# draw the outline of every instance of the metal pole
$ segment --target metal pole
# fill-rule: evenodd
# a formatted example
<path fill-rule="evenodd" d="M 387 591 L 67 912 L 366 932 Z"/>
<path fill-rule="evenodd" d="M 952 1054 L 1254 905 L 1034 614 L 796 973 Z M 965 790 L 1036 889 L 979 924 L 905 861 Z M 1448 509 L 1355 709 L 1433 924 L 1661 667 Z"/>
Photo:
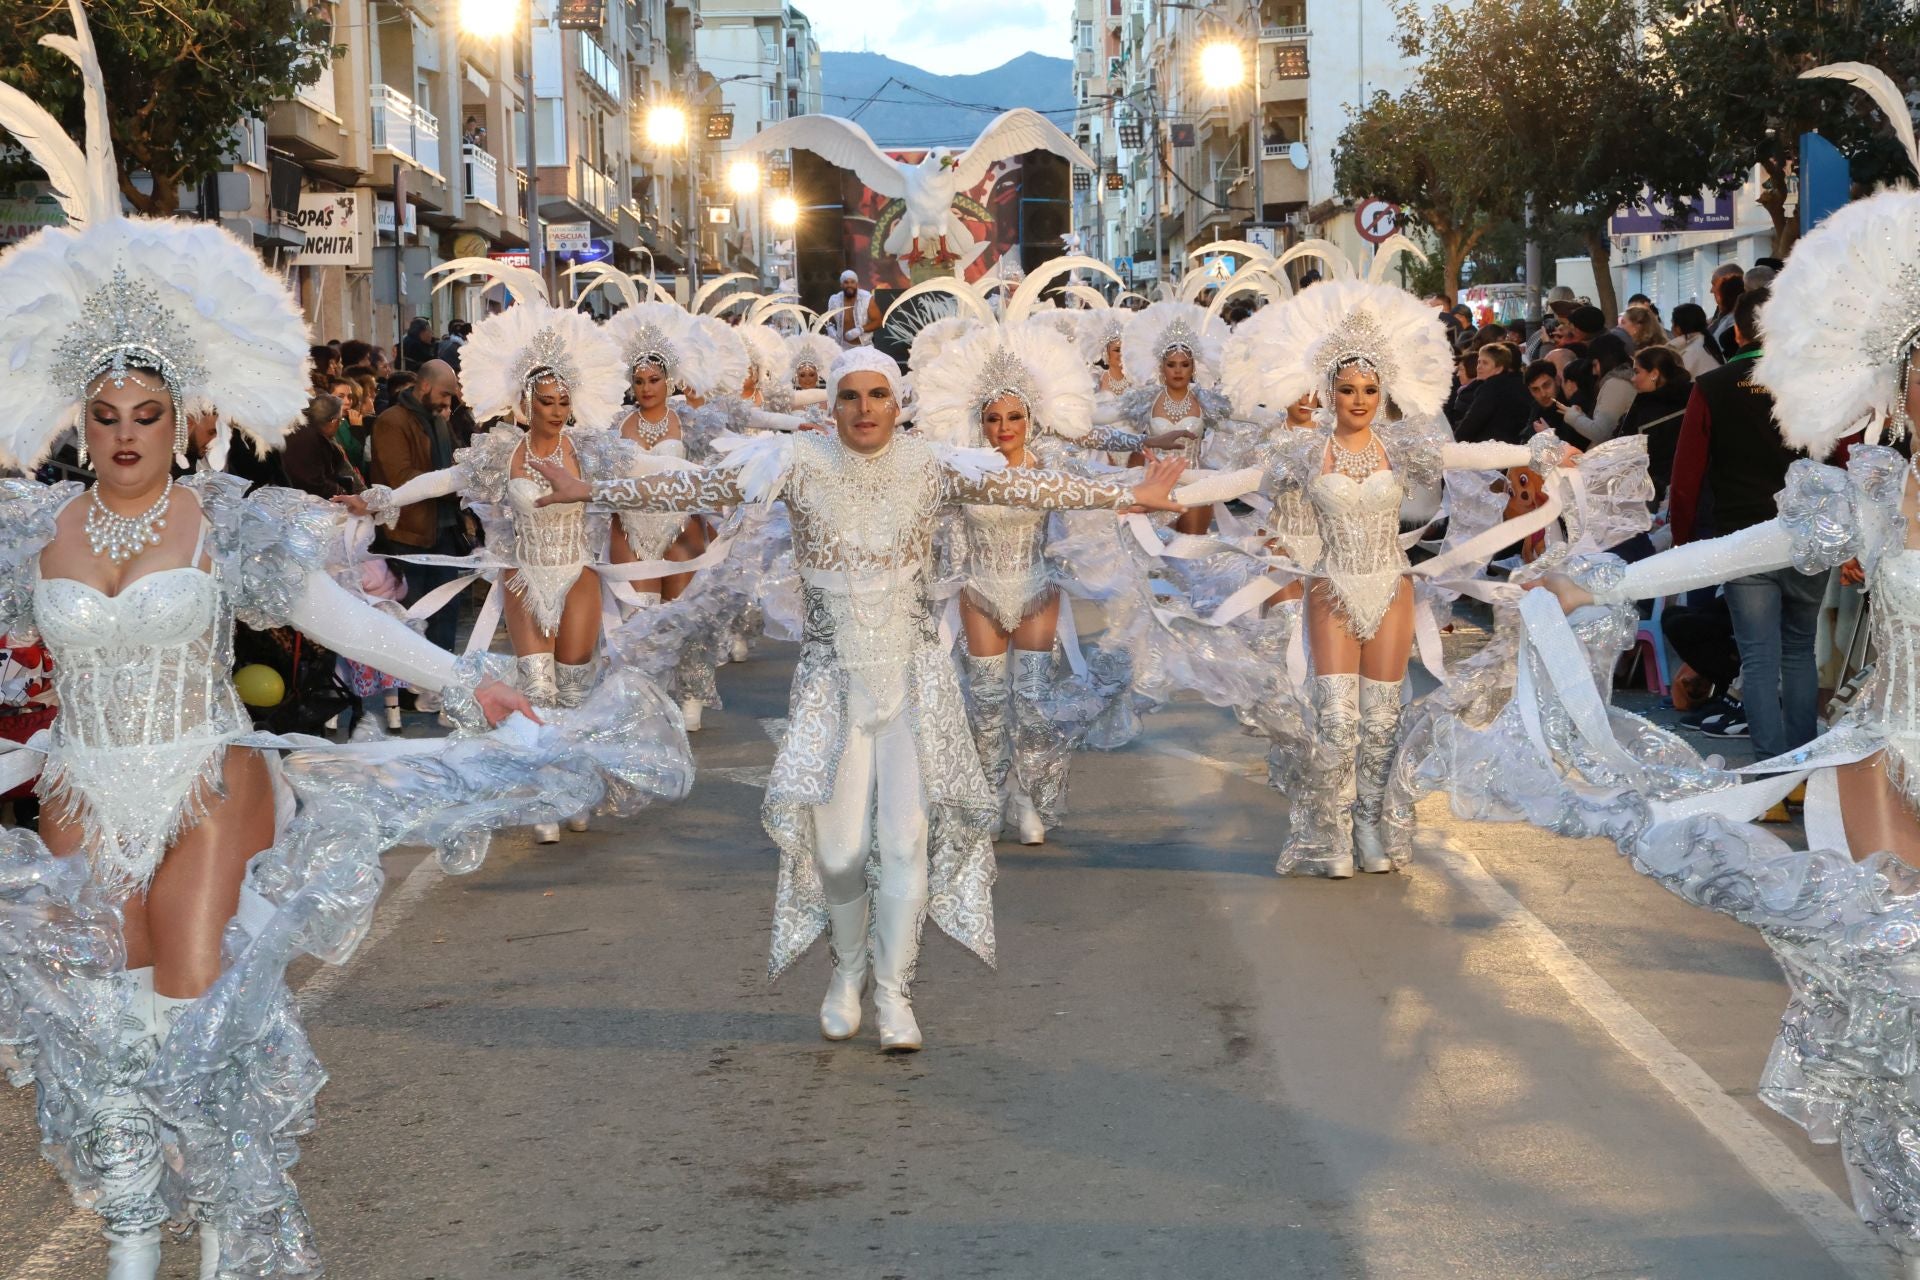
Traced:
<path fill-rule="evenodd" d="M 523 80 L 524 112 L 526 121 L 524 166 L 527 182 L 524 205 L 530 269 L 544 277 L 544 248 L 541 224 L 535 125 L 533 7 L 532 0 L 528 0 L 524 10 L 526 34 L 524 48 L 526 63 Z"/>
<path fill-rule="evenodd" d="M 1156 270 L 1156 285 L 1166 281 L 1166 261 L 1165 246 L 1162 231 L 1161 167 L 1163 158 L 1157 101 L 1150 89 L 1147 95 L 1152 125 L 1153 169 L 1152 196 L 1154 204 L 1154 215 L 1153 222 L 1155 242 Z"/>
<path fill-rule="evenodd" d="M 1527 198 L 1525 213 L 1527 236 L 1525 247 L 1526 295 L 1526 316 L 1529 322 L 1537 324 L 1542 320 L 1542 250 L 1538 235 L 1538 219 L 1534 200 L 1531 194 Z"/>

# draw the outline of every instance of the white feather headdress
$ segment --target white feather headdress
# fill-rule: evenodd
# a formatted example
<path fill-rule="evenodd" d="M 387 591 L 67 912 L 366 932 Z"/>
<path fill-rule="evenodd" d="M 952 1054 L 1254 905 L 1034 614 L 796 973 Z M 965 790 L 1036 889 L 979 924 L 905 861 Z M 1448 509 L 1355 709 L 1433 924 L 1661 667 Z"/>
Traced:
<path fill-rule="evenodd" d="M 1292 403 L 1310 392 L 1319 392 L 1323 405 L 1331 405 L 1333 380 L 1339 370 L 1358 363 L 1376 373 L 1385 396 L 1407 416 L 1426 417 L 1443 411 L 1452 375 L 1452 354 L 1434 308 L 1395 286 L 1337 279 L 1319 284 L 1286 301 L 1265 307 L 1239 326 L 1228 343 L 1223 388 L 1242 414 L 1261 404 L 1275 409 Z"/>
<path fill-rule="evenodd" d="M 704 400 L 722 396 L 738 396 L 742 393 L 750 368 L 748 349 L 738 332 L 724 321 L 710 316 L 696 316 L 691 319 L 688 339 L 691 349 L 681 373 L 681 384 Z"/>
<path fill-rule="evenodd" d="M 1091 367 L 1106 360 L 1109 343 L 1116 340 L 1124 341 L 1126 329 L 1132 313 L 1125 310 L 1112 308 L 1103 309 L 1095 308 L 1082 313 L 1079 343 L 1082 359 Z M 1126 355 L 1123 347 L 1122 362 L 1126 362 Z"/>
<path fill-rule="evenodd" d="M 555 377 L 568 388 L 575 423 L 594 429 L 609 427 L 620 409 L 628 378 L 616 345 L 588 314 L 551 307 L 529 298 L 476 324 L 461 357 L 462 393 L 479 421 L 525 411 L 524 400 L 536 375 Z"/>
<path fill-rule="evenodd" d="M 1211 387 L 1220 376 L 1223 347 L 1228 332 L 1224 323 L 1193 303 L 1161 300 L 1131 315 L 1123 337 L 1122 359 L 1131 377 L 1141 381 L 1155 377 L 1166 352 L 1178 348 L 1191 352 L 1195 362 L 1194 386 Z"/>
<path fill-rule="evenodd" d="M 1842 439 L 1876 415 L 1887 437 L 1895 439 L 1911 428 L 1905 409 L 1905 385 L 1920 327 L 1920 192 L 1902 186 L 1843 206 L 1797 243 L 1758 314 L 1763 346 L 1754 377 L 1774 395 L 1774 417 L 1787 444 L 1822 461 Z M 1920 158 L 1905 97 L 1882 72 L 1861 64 L 1837 64 L 1808 71 L 1802 78 L 1838 79 L 1866 90 L 1881 109 L 1918 167 Z"/>
<path fill-rule="evenodd" d="M 778 380 L 786 373 L 788 352 L 786 339 L 778 332 L 763 324 L 743 323 L 735 331 L 747 348 L 750 364 L 758 382 L 762 386 Z"/>
<path fill-rule="evenodd" d="M 211 410 L 220 416 L 222 439 L 229 426 L 240 428 L 268 451 L 278 447 L 310 398 L 307 327 L 281 282 L 267 272 L 251 249 L 212 223 L 123 217 L 102 75 L 80 0 L 69 0 L 76 33 L 41 39 L 79 65 L 85 88 L 86 146 L 72 142 L 51 115 L 13 87 L 0 83 L 0 136 L 17 143 L 47 172 L 69 226 L 42 230 L 0 259 L 0 463 L 29 467 L 49 454 L 62 433 L 79 423 L 89 385 L 101 375 L 145 367 L 162 374 L 174 403 L 180 442 L 189 417 Z"/>
<path fill-rule="evenodd" d="M 1094 382 L 1074 343 L 1045 316 L 1008 326 L 979 326 L 947 345 L 931 363 L 915 368 L 914 381 L 916 424 L 927 437 L 959 448 L 981 445 L 980 412 L 986 404 L 1007 395 L 1018 396 L 1027 406 L 1034 429 L 1073 439 L 1084 438 L 1093 426 Z"/>
<path fill-rule="evenodd" d="M 917 371 L 937 361 L 945 350 L 954 343 L 979 331 L 984 327 L 980 320 L 970 315 L 954 315 L 935 320 L 921 328 L 915 336 L 910 351 L 909 364 Z"/>
<path fill-rule="evenodd" d="M 655 301 L 628 307 L 615 315 L 604 326 L 606 332 L 619 349 L 624 369 L 629 377 L 633 368 L 643 361 L 651 361 L 661 367 L 670 386 L 681 386 L 687 362 L 694 355 L 693 318 L 684 308 L 671 301 Z"/>
<path fill-rule="evenodd" d="M 789 382 L 794 380 L 803 366 L 814 368 L 824 386 L 827 373 L 840 349 L 832 339 L 819 334 L 803 333 L 789 339 L 789 357 L 786 377 Z"/>

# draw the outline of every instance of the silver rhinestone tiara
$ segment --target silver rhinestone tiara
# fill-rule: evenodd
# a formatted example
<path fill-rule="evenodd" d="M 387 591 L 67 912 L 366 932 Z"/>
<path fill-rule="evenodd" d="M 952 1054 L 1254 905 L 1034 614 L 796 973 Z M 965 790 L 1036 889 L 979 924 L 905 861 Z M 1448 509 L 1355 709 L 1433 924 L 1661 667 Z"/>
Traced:
<path fill-rule="evenodd" d="M 1340 322 L 1320 345 L 1314 356 L 1315 371 L 1322 383 L 1330 383 L 1340 370 L 1350 366 L 1361 365 L 1374 372 L 1384 386 L 1391 381 L 1395 366 L 1388 352 L 1384 330 L 1370 312 L 1362 308 L 1352 311 Z"/>
<path fill-rule="evenodd" d="M 1169 352 L 1180 350 L 1192 355 L 1196 353 L 1200 338 L 1185 317 L 1177 317 L 1169 324 L 1163 332 L 1158 345 L 1159 349 L 1158 353 L 1163 359 Z"/>
<path fill-rule="evenodd" d="M 86 400 L 88 387 L 102 374 L 108 374 L 116 387 L 124 386 L 129 375 L 139 368 L 158 371 L 171 394 L 176 421 L 183 424 L 185 393 L 204 384 L 209 374 L 190 336 L 173 311 L 163 305 L 153 286 L 130 278 L 124 266 L 117 266 L 109 280 L 84 300 L 53 367 L 53 381 L 74 402 Z"/>
<path fill-rule="evenodd" d="M 980 409 L 1005 396 L 1015 396 L 1026 405 L 1030 414 L 1034 412 L 1037 390 L 1032 374 L 1018 356 L 1004 346 L 996 346 L 983 364 L 976 385 L 975 404 Z"/>
<path fill-rule="evenodd" d="M 571 391 L 578 381 L 578 369 L 564 336 L 555 328 L 548 326 L 537 331 L 517 359 L 517 380 L 525 391 L 530 389 L 533 381 L 551 376 Z"/>
<path fill-rule="evenodd" d="M 627 342 L 624 354 L 629 372 L 645 361 L 661 365 L 669 383 L 677 380 L 679 368 L 679 355 L 663 330 L 651 323 L 641 325 Z"/>

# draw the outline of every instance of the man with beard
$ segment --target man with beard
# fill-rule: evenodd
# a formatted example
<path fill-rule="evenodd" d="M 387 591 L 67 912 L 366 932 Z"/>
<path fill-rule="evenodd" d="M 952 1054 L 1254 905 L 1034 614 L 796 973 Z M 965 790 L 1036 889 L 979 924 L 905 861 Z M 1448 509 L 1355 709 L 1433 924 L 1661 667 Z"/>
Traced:
<path fill-rule="evenodd" d="M 832 316 L 823 331 L 843 349 L 871 345 L 869 325 L 873 296 L 870 291 L 860 288 L 857 273 L 847 269 L 840 276 L 841 291 L 829 301 Z"/>
<path fill-rule="evenodd" d="M 398 392 L 392 405 L 375 419 L 370 433 L 368 478 L 372 483 L 397 488 L 418 475 L 452 466 L 456 444 L 448 419 L 459 390 L 458 375 L 448 363 L 435 359 L 421 365 L 416 382 Z M 401 510 L 394 526 L 382 535 L 379 550 L 390 554 L 460 556 L 470 551 L 462 529 L 459 497 L 455 495 L 415 503 Z M 401 562 L 410 601 L 415 601 L 459 574 L 455 568 Z M 453 650 L 459 613 L 457 602 L 450 602 L 429 618 L 425 634 L 432 643 Z"/>

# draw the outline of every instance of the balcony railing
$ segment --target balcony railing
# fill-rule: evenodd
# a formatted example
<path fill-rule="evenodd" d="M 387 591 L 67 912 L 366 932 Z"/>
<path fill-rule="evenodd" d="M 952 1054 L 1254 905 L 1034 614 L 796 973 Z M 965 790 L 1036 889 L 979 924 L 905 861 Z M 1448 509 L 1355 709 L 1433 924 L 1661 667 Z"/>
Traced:
<path fill-rule="evenodd" d="M 495 157 L 483 148 L 472 143 L 463 144 L 464 193 L 466 200 L 487 206 L 497 212 L 502 212 L 498 167 Z"/>
<path fill-rule="evenodd" d="M 439 177 L 439 123 L 437 117 L 391 86 L 380 84 L 375 86 L 371 101 L 372 140 L 374 148 L 405 156 L 433 175 Z"/>
<path fill-rule="evenodd" d="M 578 163 L 579 195 L 582 203 L 610 216 L 614 207 L 614 184 L 611 178 L 594 167 L 583 158 Z"/>
<path fill-rule="evenodd" d="M 1263 144 L 1262 151 L 1264 159 L 1273 160 L 1284 160 L 1289 158 L 1293 144 L 1284 142 L 1268 142 Z"/>
<path fill-rule="evenodd" d="M 1295 40 L 1305 40 L 1309 35 L 1309 28 L 1305 25 L 1262 25 L 1259 37 L 1264 41 Z"/>

